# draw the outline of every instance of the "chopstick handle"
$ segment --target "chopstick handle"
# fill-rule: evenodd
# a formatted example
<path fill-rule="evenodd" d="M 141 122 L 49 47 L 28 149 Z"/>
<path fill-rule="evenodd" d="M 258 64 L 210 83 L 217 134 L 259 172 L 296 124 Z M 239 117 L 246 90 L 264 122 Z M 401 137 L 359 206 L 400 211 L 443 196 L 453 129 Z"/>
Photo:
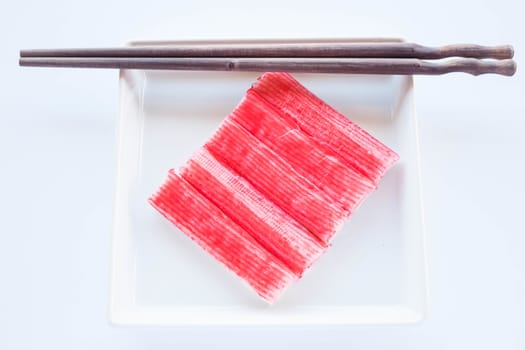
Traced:
<path fill-rule="evenodd" d="M 515 74 L 516 70 L 516 64 L 514 60 L 510 59 L 500 60 L 496 61 L 492 60 L 480 60 L 473 58 L 466 58 L 462 59 L 452 59 L 445 62 L 419 61 L 421 74 L 436 75 L 445 74 L 455 72 L 461 72 L 470 74 L 475 76 L 483 74 L 496 74 L 506 76 L 511 76 Z"/>
<path fill-rule="evenodd" d="M 484 58 L 503 59 L 511 59 L 514 55 L 514 50 L 511 45 L 489 46 L 485 46 L 473 44 L 456 44 L 437 47 L 429 47 L 416 44 L 412 44 L 415 52 L 415 56 L 422 59 L 440 59 L 450 57 L 455 57 L 476 58 L 480 59 Z"/>
<path fill-rule="evenodd" d="M 516 64 L 512 59 L 493 61 L 488 61 L 469 58 L 460 58 L 439 62 L 424 61 L 417 59 L 387 59 L 373 58 L 369 59 L 299 58 L 294 59 L 290 58 L 148 58 L 140 57 L 136 58 L 128 57 L 94 58 L 52 57 L 22 57 L 19 61 L 20 66 L 57 67 L 90 68 L 105 68 L 159 70 L 190 70 L 213 71 L 252 71 L 256 72 L 279 71 L 315 73 L 364 74 L 399 75 L 438 75 L 456 72 L 461 72 L 476 75 L 492 73 L 511 77 L 516 71 Z"/>

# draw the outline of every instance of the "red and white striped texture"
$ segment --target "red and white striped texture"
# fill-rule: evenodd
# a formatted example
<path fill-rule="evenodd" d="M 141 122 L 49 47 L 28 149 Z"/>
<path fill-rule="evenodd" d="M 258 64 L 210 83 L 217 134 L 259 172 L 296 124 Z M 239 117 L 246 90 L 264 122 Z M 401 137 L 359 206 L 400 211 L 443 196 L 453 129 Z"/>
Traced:
<path fill-rule="evenodd" d="M 264 299 L 270 302 L 274 301 L 281 291 L 297 278 L 285 265 L 282 261 L 265 249 L 249 234 L 216 206 L 199 193 L 193 186 L 189 184 L 172 170 L 169 171 L 168 177 L 157 193 L 152 196 L 150 203 L 164 216 L 212 256 L 244 280 Z"/>
<path fill-rule="evenodd" d="M 245 178 L 238 175 L 215 159 L 207 150 L 201 148 L 180 171 L 182 177 L 190 183 L 202 194 L 212 202 L 228 216 L 251 235 L 266 249 L 282 261 L 294 273 L 299 276 L 318 259 L 328 246 L 309 232 L 300 224 L 294 220 L 280 208 L 253 187 Z"/>
<path fill-rule="evenodd" d="M 252 90 L 283 113 L 294 119 L 301 130 L 312 138 L 338 154 L 342 161 L 371 180 L 375 185 L 383 177 L 386 172 L 399 158 L 397 154 L 372 136 L 367 132 L 324 102 L 303 86 L 288 73 L 266 73 L 252 86 Z"/>
<path fill-rule="evenodd" d="M 286 287 L 302 275 L 325 251 L 336 231 L 371 191 L 375 189 L 379 180 L 398 158 L 397 154 L 311 93 L 287 73 L 267 73 L 250 89 L 243 100 L 223 123 L 202 149 L 198 150 L 180 171 L 180 177 L 171 169 L 166 181 L 150 201 L 155 208 L 214 257 L 242 278 L 265 300 L 272 303 Z"/>
<path fill-rule="evenodd" d="M 295 120 L 264 100 L 252 91 L 248 91 L 244 100 L 231 114 L 230 119 L 236 122 L 252 134 L 287 162 L 302 176 L 314 184 L 328 195 L 331 202 L 345 210 L 347 217 L 360 204 L 367 194 L 375 188 L 374 184 L 353 169 L 345 165 L 332 150 L 324 147 L 319 143 L 300 130 Z"/>

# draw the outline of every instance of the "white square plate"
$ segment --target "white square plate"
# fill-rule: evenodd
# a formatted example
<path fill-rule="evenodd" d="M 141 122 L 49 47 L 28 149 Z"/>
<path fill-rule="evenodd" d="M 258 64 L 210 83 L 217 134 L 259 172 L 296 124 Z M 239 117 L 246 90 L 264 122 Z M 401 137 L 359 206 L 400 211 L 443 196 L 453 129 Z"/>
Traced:
<path fill-rule="evenodd" d="M 274 306 L 266 305 L 234 275 L 216 262 L 148 205 L 147 199 L 162 182 L 169 168 L 178 168 L 210 136 L 221 121 L 236 105 L 259 73 L 139 71 L 124 70 L 120 73 L 120 111 L 118 131 L 118 163 L 115 200 L 110 318 L 115 324 L 168 325 L 333 325 L 399 323 L 417 322 L 422 319 L 426 303 L 424 236 L 421 203 L 418 140 L 413 94 L 413 79 L 408 76 L 376 76 L 293 74 L 296 78 L 324 100 L 349 117 L 399 153 L 401 159 L 380 183 L 380 188 L 368 198 L 334 239 L 333 246 L 301 280 L 289 288 Z"/>

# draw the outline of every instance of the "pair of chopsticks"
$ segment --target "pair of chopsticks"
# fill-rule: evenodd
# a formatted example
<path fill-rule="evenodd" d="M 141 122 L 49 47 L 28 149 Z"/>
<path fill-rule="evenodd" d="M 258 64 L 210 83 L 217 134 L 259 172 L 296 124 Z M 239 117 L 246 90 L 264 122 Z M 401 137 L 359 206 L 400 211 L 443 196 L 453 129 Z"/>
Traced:
<path fill-rule="evenodd" d="M 429 47 L 413 43 L 400 42 L 394 40 L 365 42 L 357 40 L 317 42 L 313 41 L 293 42 L 215 43 L 195 42 L 161 46 L 136 46 L 117 48 L 93 48 L 20 50 L 20 66 L 129 69 L 162 70 L 237 71 L 251 71 L 262 72 L 275 71 L 321 73 L 409 75 L 437 75 L 455 72 L 462 72 L 476 75 L 489 73 L 511 76 L 516 72 L 516 63 L 512 58 L 514 54 L 512 46 L 484 46 L 469 44 L 460 44 L 437 47 Z"/>

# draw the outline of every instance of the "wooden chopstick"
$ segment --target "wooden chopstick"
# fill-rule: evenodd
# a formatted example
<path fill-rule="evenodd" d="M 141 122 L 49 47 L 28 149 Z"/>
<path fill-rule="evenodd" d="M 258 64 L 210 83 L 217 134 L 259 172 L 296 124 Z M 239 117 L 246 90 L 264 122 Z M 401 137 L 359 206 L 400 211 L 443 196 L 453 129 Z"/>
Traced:
<path fill-rule="evenodd" d="M 429 47 L 413 43 L 397 42 L 333 42 L 251 43 L 207 43 L 181 44 L 166 46 L 146 46 L 115 48 L 105 48 L 47 49 L 20 50 L 20 57 L 153 57 L 237 57 L 241 58 L 276 57 L 289 58 L 293 57 L 310 58 L 322 57 L 331 58 L 401 58 L 440 59 L 450 57 L 509 59 L 513 57 L 514 53 L 513 47 L 509 45 L 495 46 L 484 46 L 469 44 L 460 44 L 437 47 Z"/>
<path fill-rule="evenodd" d="M 139 40 L 130 42 L 128 46 L 164 46 L 187 45 L 197 45 L 218 44 L 236 44 L 240 45 L 245 44 L 288 44 L 292 43 L 305 44 L 319 43 L 317 44 L 344 43 L 366 43 L 389 42 L 406 42 L 402 39 L 397 37 L 358 37 L 336 38 L 316 38 L 275 38 L 237 39 L 221 39 L 217 40 L 203 39 L 191 39 L 169 40 L 147 40 L 143 41 Z"/>
<path fill-rule="evenodd" d="M 134 69 L 157 70 L 197 70 L 220 71 L 248 71 L 261 72 L 276 71 L 322 73 L 368 74 L 409 75 L 417 74 L 428 75 L 437 75 L 455 72 L 463 72 L 475 75 L 490 73 L 511 76 L 516 72 L 516 64 L 512 59 L 496 60 L 481 60 L 473 58 L 460 58 L 434 62 L 411 58 L 257 58 L 183 57 L 174 58 L 168 57 L 29 57 L 25 56 L 20 58 L 19 65 L 24 66 L 53 67 L 97 68 Z"/>

